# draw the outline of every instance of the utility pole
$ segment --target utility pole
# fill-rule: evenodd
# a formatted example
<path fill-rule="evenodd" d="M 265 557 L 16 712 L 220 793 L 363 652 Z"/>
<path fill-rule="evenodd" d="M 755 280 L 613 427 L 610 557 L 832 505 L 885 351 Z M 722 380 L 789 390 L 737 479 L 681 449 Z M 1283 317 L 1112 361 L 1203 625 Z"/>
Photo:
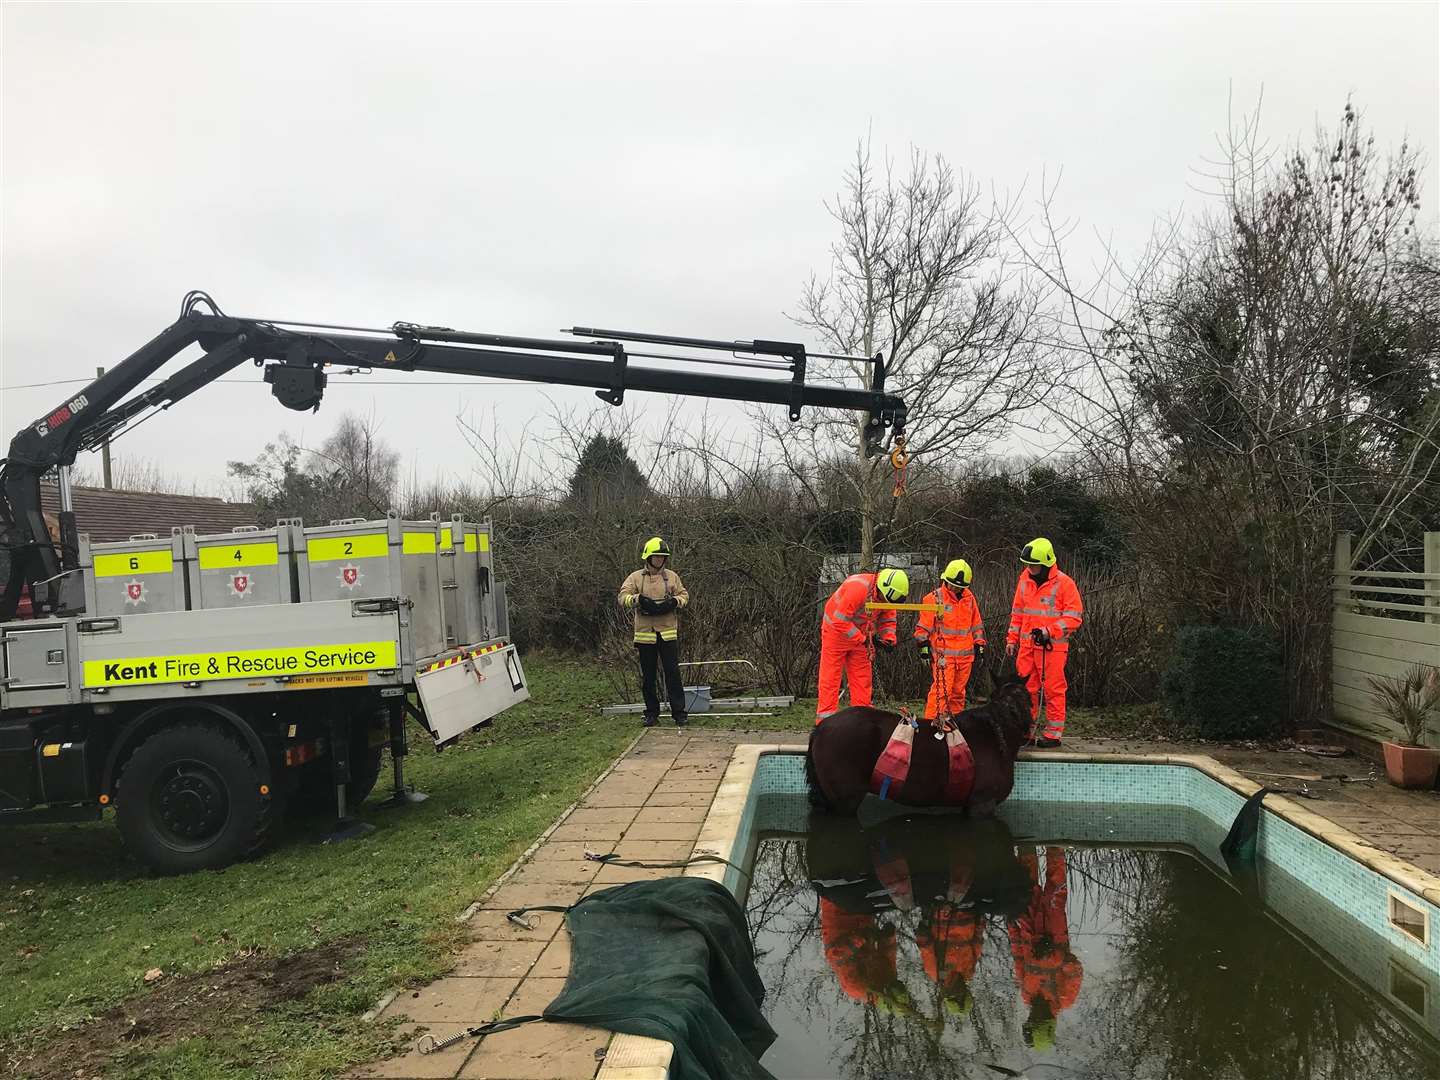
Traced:
<path fill-rule="evenodd" d="M 103 485 L 107 490 L 112 488 L 112 471 L 109 440 L 106 436 L 101 445 Z M 100 365 L 97 369 L 97 376 L 103 376 L 106 369 Z"/>

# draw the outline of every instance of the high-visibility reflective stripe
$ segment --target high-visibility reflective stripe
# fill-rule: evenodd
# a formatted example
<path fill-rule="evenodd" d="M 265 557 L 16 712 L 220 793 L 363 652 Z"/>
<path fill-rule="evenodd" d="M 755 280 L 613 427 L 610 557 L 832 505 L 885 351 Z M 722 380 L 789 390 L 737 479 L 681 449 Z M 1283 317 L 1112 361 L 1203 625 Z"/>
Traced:
<path fill-rule="evenodd" d="M 953 648 L 942 646 L 935 648 L 941 655 L 958 657 L 965 656 L 972 656 L 974 652 L 973 648 Z"/>
<path fill-rule="evenodd" d="M 127 576 L 133 574 L 168 573 L 173 570 L 173 559 L 171 550 L 162 551 L 144 551 L 110 554 L 98 554 L 93 556 L 93 572 L 98 577 Z"/>
<path fill-rule="evenodd" d="M 1083 615 L 1083 611 L 1076 609 L 1063 609 L 1057 613 L 1061 616 L 1074 617 L 1078 618 Z"/>
<path fill-rule="evenodd" d="M 637 643 L 655 643 L 658 634 L 660 640 L 669 641 L 678 639 L 678 629 L 653 630 L 636 631 L 633 640 Z"/>
<path fill-rule="evenodd" d="M 333 561 L 343 559 L 383 557 L 389 553 L 388 536 L 384 532 L 337 537 L 318 537 L 307 540 L 307 556 L 312 561 Z"/>
<path fill-rule="evenodd" d="M 836 628 L 847 637 L 852 638 L 857 638 L 863 636 L 861 630 L 853 625 L 835 617 L 834 617 L 827 612 L 823 614 L 823 622 L 826 624 Z"/>
<path fill-rule="evenodd" d="M 432 532 L 404 532 L 402 538 L 402 554 L 432 554 L 436 552 L 436 535 Z"/>
<path fill-rule="evenodd" d="M 226 569 L 238 566 L 278 565 L 278 548 L 275 542 L 260 542 L 207 547 L 201 546 L 198 551 L 198 561 L 201 569 Z"/>
<path fill-rule="evenodd" d="M 477 532 L 466 530 L 463 539 L 463 551 L 474 553 L 477 549 Z M 454 546 L 452 532 L 450 526 L 442 526 L 440 544 L 441 550 L 452 550 Z M 488 533 L 481 533 L 480 549 L 488 551 L 489 546 L 488 542 L 489 538 Z"/>

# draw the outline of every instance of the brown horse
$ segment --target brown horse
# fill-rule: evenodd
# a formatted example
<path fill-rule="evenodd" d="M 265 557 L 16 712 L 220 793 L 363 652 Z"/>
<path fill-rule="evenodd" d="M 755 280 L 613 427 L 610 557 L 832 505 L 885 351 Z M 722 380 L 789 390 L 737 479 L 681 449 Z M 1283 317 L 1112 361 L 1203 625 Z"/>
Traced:
<path fill-rule="evenodd" d="M 811 803 L 818 809 L 837 814 L 854 814 L 870 789 L 873 770 L 900 718 L 896 713 L 869 707 L 849 707 L 825 719 L 812 732 L 806 758 Z M 1031 702 L 1024 681 L 1010 673 L 997 679 L 994 693 L 986 704 L 965 710 L 954 719 L 974 754 L 975 782 L 964 807 L 972 815 L 987 815 L 1012 792 L 1015 760 L 1031 726 Z M 945 741 L 933 737 L 937 729 L 922 721 L 914 739 L 909 773 L 897 802 L 913 806 L 938 806 L 944 803 L 948 761 Z"/>

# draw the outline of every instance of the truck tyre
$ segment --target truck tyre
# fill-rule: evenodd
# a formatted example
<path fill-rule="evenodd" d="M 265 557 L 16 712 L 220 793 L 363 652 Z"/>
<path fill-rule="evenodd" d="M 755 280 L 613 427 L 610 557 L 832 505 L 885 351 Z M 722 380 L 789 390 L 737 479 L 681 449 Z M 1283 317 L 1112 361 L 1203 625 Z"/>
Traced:
<path fill-rule="evenodd" d="M 280 804 L 260 791 L 263 776 L 245 747 L 235 736 L 214 727 L 193 723 L 164 728 L 147 738 L 129 758 L 116 784 L 116 822 L 127 845 L 142 861 L 161 873 L 181 873 L 222 867 L 241 859 L 259 846 Z"/>

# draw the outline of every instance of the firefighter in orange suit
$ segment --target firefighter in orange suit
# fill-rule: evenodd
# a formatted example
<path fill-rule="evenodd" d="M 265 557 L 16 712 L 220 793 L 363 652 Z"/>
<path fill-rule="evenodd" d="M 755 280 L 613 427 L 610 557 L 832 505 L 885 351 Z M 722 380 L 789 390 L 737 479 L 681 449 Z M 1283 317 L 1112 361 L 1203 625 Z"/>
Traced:
<path fill-rule="evenodd" d="M 973 996 L 969 988 L 981 956 L 986 920 L 982 912 L 960 906 L 973 886 L 974 864 L 974 849 L 966 847 L 951 858 L 949 886 L 946 895 L 935 904 L 924 908 L 915 939 L 920 951 L 925 972 L 940 990 L 943 1008 L 952 1015 L 963 1017 L 969 1014 L 973 1006 Z"/>
<path fill-rule="evenodd" d="M 820 926 L 825 958 L 831 967 L 843 992 L 858 1003 L 877 1005 L 882 1011 L 908 1015 L 914 1013 L 914 1004 L 898 973 L 896 955 L 896 931 L 893 926 L 880 924 L 872 912 L 851 912 L 828 898 L 820 897 Z"/>
<path fill-rule="evenodd" d="M 920 656 L 931 668 L 932 682 L 925 708 L 924 719 L 931 720 L 956 715 L 965 708 L 967 686 L 975 659 L 983 657 L 985 646 L 984 625 L 970 585 L 973 575 L 970 565 L 964 559 L 955 559 L 948 564 L 941 576 L 941 585 L 923 598 L 922 605 L 939 605 L 941 612 L 921 611 L 914 636 L 919 643 Z"/>
<path fill-rule="evenodd" d="M 1031 902 L 1023 914 L 1009 923 L 1009 934 L 1016 978 L 1023 1002 L 1031 1009 L 1022 1029 L 1028 1046 L 1046 1051 L 1054 1045 L 1058 1016 L 1076 1003 L 1083 978 L 1082 964 L 1070 949 L 1067 911 L 1066 856 L 1060 847 L 1048 847 L 1045 851 L 1044 877 L 1040 880 L 1038 858 L 1034 850 L 1019 854 L 1019 861 L 1028 873 L 1033 886 Z"/>
<path fill-rule="evenodd" d="M 1048 539 L 1036 538 L 1022 549 L 1021 560 L 1025 565 L 1016 587 L 1006 642 L 1006 655 L 1015 657 L 1017 674 L 1026 679 L 1032 702 L 1032 718 L 1038 723 L 1043 702 L 1046 722 L 1036 744 L 1042 747 L 1059 747 L 1065 726 L 1067 684 L 1064 671 L 1070 640 L 1082 624 L 1083 606 L 1076 582 L 1057 568 L 1054 548 Z"/>
<path fill-rule="evenodd" d="M 853 911 L 822 894 L 820 898 L 820 925 L 824 954 L 845 994 L 860 1003 L 877 1005 L 885 1013 L 914 1014 L 913 1000 L 898 973 L 896 958 L 896 928 L 892 925 L 880 925 L 873 910 Z M 882 838 L 871 847 L 872 881 L 878 881 L 892 906 L 899 911 L 911 911 L 916 903 L 909 865 L 902 852 L 890 850 Z"/>
<path fill-rule="evenodd" d="M 869 612 L 865 605 L 870 602 L 900 603 L 908 596 L 909 584 L 906 572 L 896 569 L 886 569 L 875 573 L 861 573 L 848 576 L 826 602 L 822 619 L 816 724 L 838 711 L 842 673 L 848 683 L 850 706 L 869 706 L 872 700 L 871 644 L 887 648 L 897 646 L 895 611 Z"/>

